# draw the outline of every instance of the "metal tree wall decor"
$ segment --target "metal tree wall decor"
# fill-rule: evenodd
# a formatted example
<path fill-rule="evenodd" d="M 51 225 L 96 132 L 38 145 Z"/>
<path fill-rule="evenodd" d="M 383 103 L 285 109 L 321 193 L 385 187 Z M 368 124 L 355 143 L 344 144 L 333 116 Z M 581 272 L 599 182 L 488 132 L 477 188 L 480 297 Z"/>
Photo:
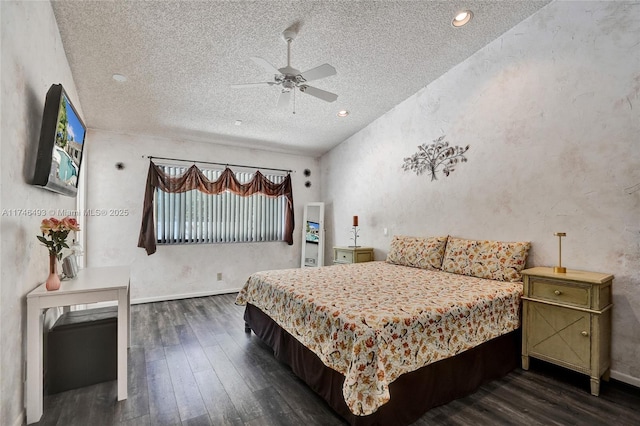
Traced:
<path fill-rule="evenodd" d="M 464 154 L 469 148 L 469 144 L 465 147 L 455 146 L 457 147 L 449 147 L 449 143 L 444 140 L 445 134 L 429 144 L 425 143 L 418 146 L 418 152 L 404 159 L 403 170 L 408 171 L 413 171 L 419 176 L 427 170 L 431 173 L 431 180 L 437 180 L 436 172 L 438 171 L 440 166 L 442 166 L 442 172 L 446 177 L 451 173 L 459 162 L 466 162 L 467 160 Z"/>

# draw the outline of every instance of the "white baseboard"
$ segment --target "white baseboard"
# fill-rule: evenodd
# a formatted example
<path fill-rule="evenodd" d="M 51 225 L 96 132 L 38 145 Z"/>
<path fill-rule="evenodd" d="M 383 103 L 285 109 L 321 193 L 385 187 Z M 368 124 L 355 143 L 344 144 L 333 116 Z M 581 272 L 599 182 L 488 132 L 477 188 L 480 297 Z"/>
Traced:
<path fill-rule="evenodd" d="M 610 374 L 611 378 L 625 383 L 636 387 L 640 388 L 640 378 L 635 377 L 616 371 L 612 370 Z"/>
<path fill-rule="evenodd" d="M 131 300 L 131 304 L 139 304 L 173 300 L 189 298 L 193 298 L 210 296 L 230 293 L 234 293 L 239 292 L 241 288 L 235 289 L 225 289 L 183 294 L 166 295 L 150 297 L 133 299 Z"/>
<path fill-rule="evenodd" d="M 181 299 L 203 297 L 223 294 L 240 292 L 241 288 L 233 289 L 222 289 L 200 292 L 179 294 L 155 296 L 133 299 L 131 301 L 131 305 L 174 300 Z M 89 305 L 92 308 L 97 308 L 109 306 L 114 306 L 118 303 L 115 301 L 110 301 L 108 302 L 100 302 Z"/>

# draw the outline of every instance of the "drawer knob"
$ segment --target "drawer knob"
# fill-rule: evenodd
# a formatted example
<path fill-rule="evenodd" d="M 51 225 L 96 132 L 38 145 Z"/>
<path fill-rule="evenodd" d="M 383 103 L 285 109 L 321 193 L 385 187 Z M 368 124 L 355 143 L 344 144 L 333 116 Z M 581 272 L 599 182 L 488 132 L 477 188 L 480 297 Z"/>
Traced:
<path fill-rule="evenodd" d="M 563 293 L 559 290 L 555 290 L 554 293 L 554 294 L 559 296 L 560 295 Z"/>
<path fill-rule="evenodd" d="M 582 330 L 581 335 L 587 337 L 589 333 L 587 331 L 583 331 Z"/>

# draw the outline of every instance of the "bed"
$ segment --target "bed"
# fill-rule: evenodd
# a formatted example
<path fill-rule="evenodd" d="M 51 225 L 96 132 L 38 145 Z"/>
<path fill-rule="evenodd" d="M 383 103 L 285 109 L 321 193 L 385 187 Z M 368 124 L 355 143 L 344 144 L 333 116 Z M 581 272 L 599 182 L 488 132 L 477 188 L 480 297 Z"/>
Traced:
<path fill-rule="evenodd" d="M 513 265 L 514 251 L 500 249 L 498 255 L 487 256 L 486 248 L 440 236 L 415 241 L 415 237 L 394 237 L 387 261 L 261 272 L 251 275 L 238 295 L 236 303 L 246 305 L 245 318 L 248 327 L 273 348 L 275 356 L 285 363 L 352 425 L 409 424 L 430 408 L 471 392 L 487 380 L 502 376 L 517 365 L 519 352 L 520 301 L 522 286 L 513 270 L 505 270 L 505 255 Z M 499 280 L 452 272 L 466 270 L 495 278 L 496 271 L 511 280 Z M 524 261 L 518 252 L 515 263 Z M 479 251 L 482 265 L 476 265 Z"/>

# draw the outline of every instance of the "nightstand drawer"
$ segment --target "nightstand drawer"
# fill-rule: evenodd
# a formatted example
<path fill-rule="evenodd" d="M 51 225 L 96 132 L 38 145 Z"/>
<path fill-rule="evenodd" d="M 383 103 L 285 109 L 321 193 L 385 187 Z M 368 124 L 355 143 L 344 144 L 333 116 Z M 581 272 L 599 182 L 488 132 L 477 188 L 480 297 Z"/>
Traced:
<path fill-rule="evenodd" d="M 530 280 L 530 298 L 551 301 L 559 303 L 589 308 L 590 306 L 590 286 L 550 280 L 546 280 L 533 277 Z"/>
<path fill-rule="evenodd" d="M 356 263 L 369 262 L 374 260 L 374 249 L 370 247 L 334 247 L 334 264 L 347 264 Z"/>
<path fill-rule="evenodd" d="M 335 262 L 338 263 L 354 263 L 353 260 L 353 251 L 349 250 L 344 250 L 336 249 L 335 256 Z"/>

